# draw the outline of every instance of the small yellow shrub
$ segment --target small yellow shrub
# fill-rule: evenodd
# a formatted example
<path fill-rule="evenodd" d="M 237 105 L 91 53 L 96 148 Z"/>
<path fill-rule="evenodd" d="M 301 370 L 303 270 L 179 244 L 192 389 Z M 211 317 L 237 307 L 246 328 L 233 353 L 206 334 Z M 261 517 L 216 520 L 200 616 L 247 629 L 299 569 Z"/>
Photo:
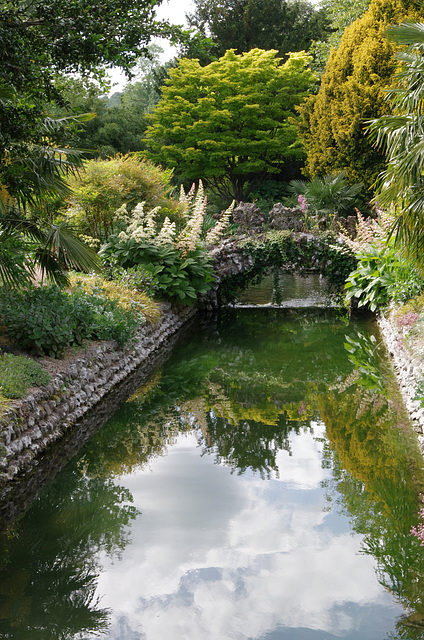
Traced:
<path fill-rule="evenodd" d="M 88 294 L 95 289 L 101 289 L 108 298 L 116 300 L 119 306 L 125 309 L 129 309 L 136 304 L 139 306 L 148 323 L 155 324 L 160 320 L 160 306 L 144 293 L 126 288 L 112 281 L 105 280 L 99 276 L 90 275 L 86 275 L 78 273 L 72 273 L 70 276 L 70 290 L 74 289 L 80 285 Z"/>

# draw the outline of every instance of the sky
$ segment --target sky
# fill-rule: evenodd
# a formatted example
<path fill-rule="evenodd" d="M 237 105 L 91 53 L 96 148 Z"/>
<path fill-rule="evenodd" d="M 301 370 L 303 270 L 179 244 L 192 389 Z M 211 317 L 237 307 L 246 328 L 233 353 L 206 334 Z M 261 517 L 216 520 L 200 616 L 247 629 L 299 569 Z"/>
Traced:
<path fill-rule="evenodd" d="M 185 24 L 185 14 L 194 10 L 194 3 L 190 0 L 164 0 L 157 10 L 157 19 L 168 19 L 171 23 L 178 24 Z M 110 93 L 112 94 L 117 91 L 121 91 L 127 80 L 125 76 L 120 69 L 115 69 L 110 72 L 111 77 L 114 84 Z M 176 53 L 176 49 L 171 47 L 165 40 L 159 39 L 153 40 L 164 49 L 164 53 L 161 59 L 163 63 L 173 57 Z"/>

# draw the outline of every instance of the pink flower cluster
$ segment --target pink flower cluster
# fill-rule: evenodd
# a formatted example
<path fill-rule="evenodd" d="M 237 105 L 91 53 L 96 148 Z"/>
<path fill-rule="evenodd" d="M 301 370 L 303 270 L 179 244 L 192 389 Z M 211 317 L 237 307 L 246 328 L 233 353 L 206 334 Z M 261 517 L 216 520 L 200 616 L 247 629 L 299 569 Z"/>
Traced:
<path fill-rule="evenodd" d="M 419 314 L 415 312 L 409 312 L 405 314 L 396 319 L 396 324 L 400 327 L 409 327 L 415 325 L 418 319 L 419 315 Z"/>
<path fill-rule="evenodd" d="M 308 212 L 308 203 L 306 197 L 302 194 L 301 193 L 298 197 L 298 202 L 301 208 L 303 214 L 304 214 Z"/>
<path fill-rule="evenodd" d="M 307 406 L 305 402 L 303 401 L 302 401 L 298 408 L 298 412 L 299 416 L 301 416 L 305 413 Z"/>

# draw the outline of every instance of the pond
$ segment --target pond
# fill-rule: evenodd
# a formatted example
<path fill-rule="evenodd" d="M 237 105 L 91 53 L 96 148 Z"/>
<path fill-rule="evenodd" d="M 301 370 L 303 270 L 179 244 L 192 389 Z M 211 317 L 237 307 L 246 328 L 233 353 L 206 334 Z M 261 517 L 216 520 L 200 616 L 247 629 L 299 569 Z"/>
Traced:
<path fill-rule="evenodd" d="M 219 318 L 198 319 L 167 362 L 122 406 L 39 496 L 4 536 L 0 572 L 0 637 L 16 640 L 92 639 L 98 636 L 111 640 L 328 640 L 342 637 L 351 640 L 416 639 L 424 637 L 424 549 L 409 531 L 418 519 L 419 494 L 424 485 L 423 462 L 395 386 L 374 320 L 363 318 L 348 321 L 337 309 L 263 309 L 230 309 Z"/>

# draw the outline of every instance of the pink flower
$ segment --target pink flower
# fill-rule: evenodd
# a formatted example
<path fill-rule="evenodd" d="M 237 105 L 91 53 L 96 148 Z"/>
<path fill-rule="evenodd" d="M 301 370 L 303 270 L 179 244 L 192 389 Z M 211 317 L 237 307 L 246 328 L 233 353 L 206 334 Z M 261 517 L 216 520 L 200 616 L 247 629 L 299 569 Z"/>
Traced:
<path fill-rule="evenodd" d="M 396 319 L 396 324 L 400 327 L 404 327 L 413 326 L 416 322 L 418 320 L 419 314 L 415 312 L 409 312 Z"/>
<path fill-rule="evenodd" d="M 302 194 L 301 193 L 298 197 L 298 202 L 301 208 L 301 209 L 304 214 L 308 212 L 308 205 L 306 197 Z"/>
<path fill-rule="evenodd" d="M 420 540 L 420 545 L 424 547 L 424 507 L 423 507 L 419 510 L 418 514 L 421 521 L 418 525 L 417 527 L 413 526 L 411 528 L 410 533 L 416 537 Z M 423 503 L 424 503 L 424 495 L 421 494 L 420 496 Z"/>

